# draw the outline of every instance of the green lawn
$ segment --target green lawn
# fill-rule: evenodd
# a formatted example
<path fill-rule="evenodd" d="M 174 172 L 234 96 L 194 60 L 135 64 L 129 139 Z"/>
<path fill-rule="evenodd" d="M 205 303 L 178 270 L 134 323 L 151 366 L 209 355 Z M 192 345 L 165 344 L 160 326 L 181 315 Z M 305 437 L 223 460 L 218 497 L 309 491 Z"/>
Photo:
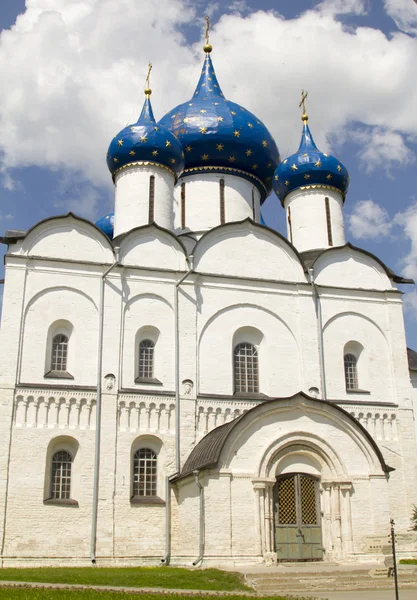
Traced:
<path fill-rule="evenodd" d="M 243 576 L 236 573 L 227 572 L 216 569 L 204 569 L 194 570 L 164 566 L 166 567 L 135 567 L 121 568 L 113 567 L 109 568 L 93 567 L 77 568 L 73 567 L 65 568 L 56 567 L 50 568 L 6 568 L 0 569 L 0 580 L 7 581 L 24 581 L 31 582 L 121 586 L 134 587 L 156 587 L 176 589 L 205 590 L 240 591 L 240 590 L 251 591 L 243 582 Z"/>
<path fill-rule="evenodd" d="M 400 562 L 400 564 L 406 564 L 413 565 L 417 565 L 417 559 L 401 559 Z"/>
<path fill-rule="evenodd" d="M 67 590 L 58 590 L 22 589 L 0 588 L 0 600 L 135 600 L 135 598 L 142 600 L 183 600 L 188 597 L 180 594 L 161 594 L 157 593 L 153 594 L 130 594 L 122 592 L 75 591 Z M 256 600 L 296 600 L 293 596 L 291 598 L 274 596 L 272 597 L 256 597 Z M 234 595 L 224 597 L 225 599 L 236 600 L 248 600 L 248 596 Z M 210 600 L 211 597 L 199 595 L 198 594 L 189 597 L 189 600 Z M 300 597 L 298 600 L 304 600 Z M 305 600 L 312 600 L 306 598 Z"/>

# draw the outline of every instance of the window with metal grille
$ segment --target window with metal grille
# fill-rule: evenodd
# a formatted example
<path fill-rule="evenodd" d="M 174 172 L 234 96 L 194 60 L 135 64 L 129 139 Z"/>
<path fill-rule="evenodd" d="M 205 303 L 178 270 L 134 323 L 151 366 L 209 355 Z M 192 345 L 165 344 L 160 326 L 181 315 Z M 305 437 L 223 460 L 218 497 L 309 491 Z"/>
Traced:
<path fill-rule="evenodd" d="M 234 392 L 250 392 L 257 393 L 259 389 L 258 352 L 255 346 L 246 342 L 244 342 L 237 345 L 234 350 Z"/>
<path fill-rule="evenodd" d="M 54 371 L 67 371 L 68 342 L 69 341 L 67 336 L 63 334 L 59 334 L 54 336 L 52 343 L 51 370 Z"/>
<path fill-rule="evenodd" d="M 345 354 L 344 359 L 345 376 L 346 388 L 347 390 L 358 389 L 357 361 L 356 355 L 351 354 Z"/>
<path fill-rule="evenodd" d="M 154 378 L 154 351 L 155 345 L 152 340 L 147 339 L 141 341 L 139 345 L 139 360 L 138 377 L 143 378 Z"/>
<path fill-rule="evenodd" d="M 71 499 L 71 479 L 72 457 L 66 450 L 60 450 L 53 455 L 52 460 L 51 487 L 51 499 Z"/>
<path fill-rule="evenodd" d="M 133 465 L 133 496 L 157 496 L 157 456 L 155 452 L 148 448 L 141 448 L 134 454 Z"/>

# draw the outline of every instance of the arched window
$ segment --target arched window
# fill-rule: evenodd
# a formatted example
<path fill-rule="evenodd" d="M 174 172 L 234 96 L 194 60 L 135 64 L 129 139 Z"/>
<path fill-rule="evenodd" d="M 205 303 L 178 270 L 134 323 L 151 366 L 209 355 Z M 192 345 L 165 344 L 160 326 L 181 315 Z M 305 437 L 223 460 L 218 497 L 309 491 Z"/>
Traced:
<path fill-rule="evenodd" d="M 244 342 L 237 345 L 234 350 L 234 389 L 235 393 L 240 392 L 250 392 L 255 393 L 259 392 L 259 380 L 258 357 L 258 352 L 255 346 L 246 342 Z"/>
<path fill-rule="evenodd" d="M 344 354 L 344 363 L 345 375 L 346 389 L 351 390 L 358 389 L 357 359 L 355 355 L 350 353 Z"/>
<path fill-rule="evenodd" d="M 149 379 L 154 377 L 154 354 L 155 344 L 152 340 L 146 339 L 140 342 L 139 347 L 139 354 L 138 377 L 141 378 L 149 378 Z"/>
<path fill-rule="evenodd" d="M 141 448 L 134 453 L 133 462 L 133 497 L 150 496 L 157 496 L 157 456 L 155 452 L 148 448 Z"/>
<path fill-rule="evenodd" d="M 63 334 L 58 334 L 53 337 L 52 343 L 51 366 L 51 371 L 67 371 L 68 345 L 68 337 Z"/>
<path fill-rule="evenodd" d="M 59 450 L 53 455 L 52 460 L 51 485 L 51 499 L 71 499 L 71 479 L 72 457 L 66 450 Z"/>

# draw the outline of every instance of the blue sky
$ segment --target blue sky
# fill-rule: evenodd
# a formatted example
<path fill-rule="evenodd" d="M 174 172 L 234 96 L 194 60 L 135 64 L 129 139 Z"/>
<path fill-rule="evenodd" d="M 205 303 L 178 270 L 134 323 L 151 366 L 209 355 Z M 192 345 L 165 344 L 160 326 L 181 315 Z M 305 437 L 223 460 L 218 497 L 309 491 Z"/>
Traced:
<path fill-rule="evenodd" d="M 296 151 L 302 131 L 298 103 L 302 87 L 310 91 L 307 103 L 311 130 L 321 150 L 335 153 L 350 171 L 351 183 L 344 210 L 348 240 L 374 253 L 398 273 L 417 279 L 417 199 L 415 189 L 417 138 L 417 84 L 415 76 L 415 57 L 417 53 L 417 4 L 412 0 L 242 0 L 209 2 L 185 0 L 117 0 L 26 0 L 0 0 L 0 66 L 3 76 L 0 98 L 0 236 L 8 229 L 26 229 L 47 216 L 72 211 L 93 220 L 112 209 L 113 190 L 105 159 L 108 144 L 116 132 L 138 115 L 147 62 L 153 60 L 152 98 L 157 118 L 192 95 L 202 63 L 201 40 L 206 12 L 212 17 L 213 62 L 225 96 L 245 106 L 265 122 L 275 138 L 283 156 Z M 417 296 L 414 286 L 403 286 L 408 344 L 417 349 Z M 264 204 L 263 213 L 266 223 L 285 233 L 284 211 L 273 195 Z M 1 264 L 0 279 L 5 275 Z"/>

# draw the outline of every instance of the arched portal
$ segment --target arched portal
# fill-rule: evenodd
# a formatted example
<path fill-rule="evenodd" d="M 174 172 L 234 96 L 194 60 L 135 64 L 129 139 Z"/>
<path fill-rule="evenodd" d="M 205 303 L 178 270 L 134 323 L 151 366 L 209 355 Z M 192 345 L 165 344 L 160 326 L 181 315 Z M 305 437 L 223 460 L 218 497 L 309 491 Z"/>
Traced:
<path fill-rule="evenodd" d="M 307 473 L 290 473 L 278 476 L 274 488 L 273 499 L 274 511 L 275 549 L 278 561 L 317 561 L 323 559 L 323 551 L 320 498 L 320 482 L 318 477 Z"/>

